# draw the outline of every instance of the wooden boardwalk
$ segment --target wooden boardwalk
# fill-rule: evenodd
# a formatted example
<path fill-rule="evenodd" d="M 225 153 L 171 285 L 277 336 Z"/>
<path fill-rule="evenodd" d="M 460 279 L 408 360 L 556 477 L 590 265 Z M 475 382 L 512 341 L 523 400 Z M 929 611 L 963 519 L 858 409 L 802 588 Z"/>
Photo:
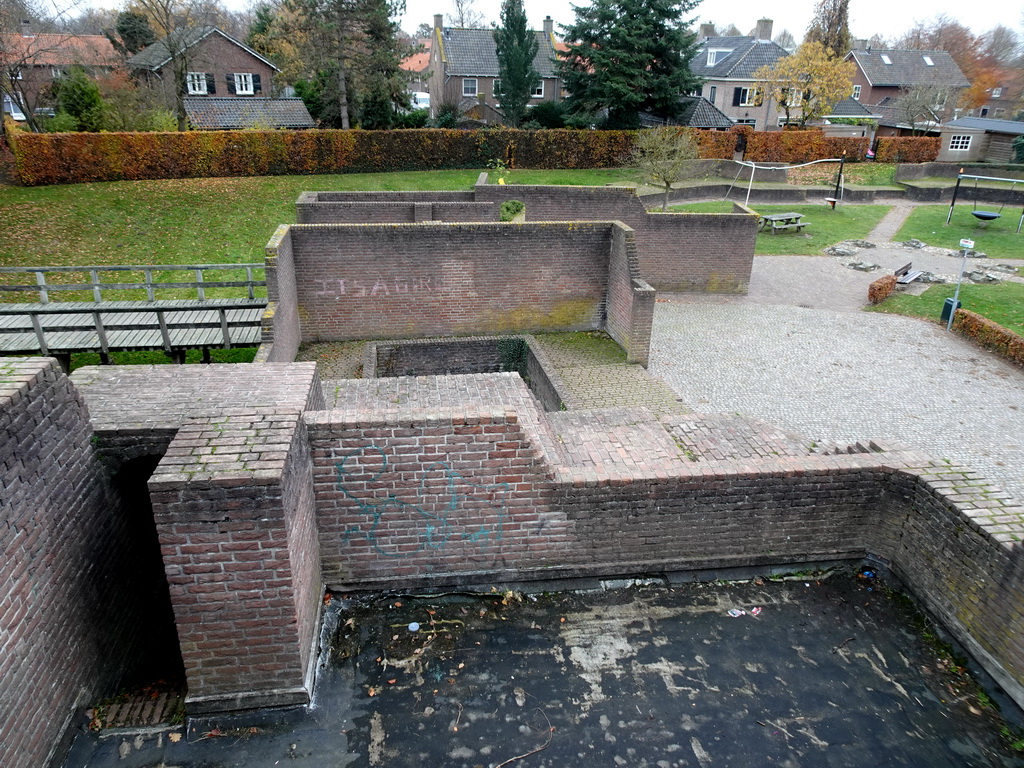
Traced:
<path fill-rule="evenodd" d="M 108 352 L 130 350 L 162 350 L 169 353 L 185 349 L 254 346 L 260 343 L 262 314 L 267 303 L 265 299 L 210 299 L 177 301 L 74 302 L 0 305 L 0 355 L 29 354 L 59 355 L 80 352 Z"/>

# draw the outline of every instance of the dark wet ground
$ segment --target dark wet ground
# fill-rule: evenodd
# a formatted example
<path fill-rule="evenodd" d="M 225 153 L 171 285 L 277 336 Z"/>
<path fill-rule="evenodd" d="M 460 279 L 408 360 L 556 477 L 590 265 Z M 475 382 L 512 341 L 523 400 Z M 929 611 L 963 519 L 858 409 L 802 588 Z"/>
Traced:
<path fill-rule="evenodd" d="M 330 652 L 324 654 L 312 708 L 188 722 L 187 729 L 143 735 L 80 736 L 67 766 L 215 768 L 222 766 L 565 766 L 788 766 L 1024 766 L 1002 734 L 999 713 L 908 601 L 879 578 L 868 579 L 846 569 L 825 578 L 818 574 L 781 581 L 632 586 L 620 589 L 551 594 L 461 593 L 427 597 L 393 595 L 333 600 L 327 618 L 336 629 Z M 1019 723 L 1015 710 L 1006 719 Z"/>

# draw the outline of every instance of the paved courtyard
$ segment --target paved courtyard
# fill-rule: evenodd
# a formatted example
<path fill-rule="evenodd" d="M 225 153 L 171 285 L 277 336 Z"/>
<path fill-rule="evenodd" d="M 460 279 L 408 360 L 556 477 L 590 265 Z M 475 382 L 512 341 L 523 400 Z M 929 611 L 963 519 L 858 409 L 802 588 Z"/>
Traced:
<path fill-rule="evenodd" d="M 757 257 L 749 297 L 670 295 L 659 298 L 655 316 L 650 373 L 663 378 L 678 394 L 683 404 L 697 413 L 734 413 L 758 418 L 819 443 L 875 438 L 906 443 L 941 458 L 971 466 L 1019 498 L 1024 498 L 1024 371 L 927 321 L 860 311 L 868 282 L 878 276 L 848 270 L 832 257 Z M 891 247 L 866 252 L 865 259 L 881 263 L 910 260 L 905 251 Z"/>

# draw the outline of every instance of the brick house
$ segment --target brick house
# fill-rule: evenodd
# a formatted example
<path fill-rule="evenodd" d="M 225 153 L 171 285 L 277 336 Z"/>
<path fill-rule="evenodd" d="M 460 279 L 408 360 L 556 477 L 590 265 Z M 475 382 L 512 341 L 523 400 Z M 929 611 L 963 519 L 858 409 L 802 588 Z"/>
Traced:
<path fill-rule="evenodd" d="M 158 41 L 127 59 L 127 64 L 145 82 L 164 93 L 170 104 L 174 99 L 175 79 L 170 45 L 175 44 L 185 63 L 184 83 L 180 84 L 188 97 L 226 97 L 249 98 L 271 96 L 273 88 L 273 75 L 279 69 L 260 54 L 213 26 L 205 26 L 186 30 Z"/>
<path fill-rule="evenodd" d="M 72 67 L 81 67 L 93 75 L 109 71 L 122 61 L 108 38 L 101 35 L 77 35 L 46 33 L 35 34 L 27 24 L 19 34 L 0 34 L 0 87 L 5 105 L 20 107 L 20 111 L 30 115 L 40 108 L 51 106 L 48 97 L 53 82 L 68 73 Z"/>
<path fill-rule="evenodd" d="M 1024 114 L 1024 68 L 1006 67 L 995 71 L 995 85 L 987 90 L 985 103 L 966 111 L 963 116 L 970 117 L 988 118 L 1000 120 L 1020 120 L 1019 115 Z"/>
<path fill-rule="evenodd" d="M 951 88 L 960 91 L 971 85 L 947 51 L 875 50 L 869 47 L 858 47 L 844 57 L 855 64 L 851 98 L 881 114 L 878 136 L 896 136 L 911 133 L 912 127 L 900 115 L 896 105 L 901 95 L 911 88 L 920 87 Z M 924 119 L 935 133 L 946 109 L 951 110 L 954 105 L 947 99 L 947 104 L 935 105 L 934 119 Z M 921 131 L 921 124 L 915 128 Z"/>
<path fill-rule="evenodd" d="M 487 122 L 500 121 L 499 103 L 494 94 L 494 85 L 499 76 L 499 66 L 492 29 L 467 29 L 443 27 L 443 16 L 438 14 L 434 16 L 434 29 L 430 55 L 430 66 L 428 88 L 431 98 L 431 116 L 436 117 L 441 104 L 457 104 L 463 113 L 477 106 Z M 546 101 L 560 101 L 562 97 L 562 82 L 557 73 L 556 41 L 551 16 L 544 20 L 543 30 L 535 33 L 538 43 L 538 52 L 532 64 L 541 77 L 532 94 L 530 104 L 534 105 Z"/>
<path fill-rule="evenodd" d="M 785 49 L 771 40 L 773 21 L 769 19 L 759 19 L 753 36 L 716 36 L 712 25 L 701 25 L 698 51 L 690 64 L 692 72 L 705 81 L 699 94 L 738 124 L 750 125 L 756 130 L 779 130 L 782 114 L 777 105 L 768 100 L 758 106 L 754 73 L 763 66 L 772 65 L 781 58 L 789 55 Z"/>

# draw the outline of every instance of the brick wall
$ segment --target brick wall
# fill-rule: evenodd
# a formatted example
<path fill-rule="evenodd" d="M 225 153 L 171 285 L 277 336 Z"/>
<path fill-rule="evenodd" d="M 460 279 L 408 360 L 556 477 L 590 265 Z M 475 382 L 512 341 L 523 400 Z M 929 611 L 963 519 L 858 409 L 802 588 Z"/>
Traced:
<path fill-rule="evenodd" d="M 643 202 L 632 188 L 534 185 L 487 185 L 487 175 L 482 173 L 473 193 L 436 193 L 439 201 L 452 194 L 469 194 L 479 204 L 488 204 L 496 211 L 502 202 L 515 199 L 524 202 L 526 222 L 619 221 L 636 230 L 639 276 L 657 291 L 746 292 L 752 266 L 756 220 L 732 214 L 648 214 Z M 297 202 L 297 222 L 302 223 L 355 222 L 365 210 L 364 222 L 384 221 L 411 221 L 415 218 L 387 219 L 387 215 L 395 215 L 391 206 L 398 202 L 412 200 L 423 202 L 430 199 L 431 192 L 354 193 L 303 192 Z M 464 208 L 454 207 L 441 213 L 436 205 L 431 217 L 437 221 L 478 221 L 479 211 L 463 201 Z M 374 203 L 380 207 L 375 210 L 364 203 Z"/>
<path fill-rule="evenodd" d="M 719 214 L 655 214 L 647 215 L 645 224 L 636 233 L 640 275 L 658 290 L 674 292 L 747 293 L 752 267 L 758 219 L 755 215 Z"/>
<path fill-rule="evenodd" d="M 617 225 L 613 228 L 609 270 L 608 293 L 606 305 L 606 331 L 627 353 L 627 362 L 637 363 L 646 367 L 648 363 L 656 292 L 644 281 L 640 279 L 636 244 L 633 230 Z"/>
<path fill-rule="evenodd" d="M 141 597 L 133 592 L 140 543 L 132 539 L 129 517 L 105 482 L 105 471 L 94 455 L 88 412 L 82 399 L 52 358 L 0 358 L 0 542 L 4 554 L 0 562 L 0 707 L 0 763 L 7 768 L 37 768 L 66 745 L 63 739 L 75 709 L 112 690 L 138 646 L 133 617 Z"/>
<path fill-rule="evenodd" d="M 296 280 L 292 255 L 292 243 L 287 225 L 280 225 L 265 249 L 265 276 L 268 294 L 268 304 L 261 319 L 262 341 L 253 362 L 261 363 L 294 362 L 302 337 L 299 319 Z"/>
<path fill-rule="evenodd" d="M 424 221 L 479 222 L 498 221 L 500 217 L 500 207 L 492 203 L 467 201 L 453 202 L 422 201 L 343 201 L 326 204 L 318 203 L 305 203 L 297 203 L 297 222 L 301 224 L 330 223 L 410 223 Z"/>
<path fill-rule="evenodd" d="M 306 704 L 311 690 L 313 651 L 322 586 L 313 512 L 310 464 L 305 432 L 298 412 L 267 409 L 192 420 L 181 427 L 149 484 L 189 688 L 186 707 L 193 714 L 261 706 Z"/>
<path fill-rule="evenodd" d="M 302 340 L 332 340 L 447 335 L 469 335 L 531 331 L 596 329 L 602 326 L 607 279 L 611 224 L 605 223 L 582 224 L 326 225 L 297 225 L 290 228 L 271 260 L 282 273 L 289 249 L 294 269 Z M 268 290 L 273 290 L 275 269 L 268 264 Z"/>

